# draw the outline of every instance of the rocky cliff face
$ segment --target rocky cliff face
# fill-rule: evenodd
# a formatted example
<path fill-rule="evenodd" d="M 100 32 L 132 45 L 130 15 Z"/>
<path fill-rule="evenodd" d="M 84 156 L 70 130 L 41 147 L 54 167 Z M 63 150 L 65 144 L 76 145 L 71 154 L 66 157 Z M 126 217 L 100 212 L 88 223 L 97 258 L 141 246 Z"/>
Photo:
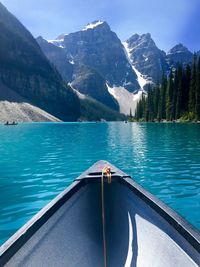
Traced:
<path fill-rule="evenodd" d="M 55 45 L 63 48 L 64 51 L 69 62 L 71 62 L 76 66 L 85 65 L 95 70 L 111 85 L 121 86 L 125 86 L 127 90 L 134 91 L 140 88 L 136 79 L 136 75 L 132 69 L 125 55 L 123 46 L 120 41 L 116 34 L 112 32 L 108 24 L 104 22 L 97 21 L 87 25 L 85 29 L 71 34 L 58 37 L 57 40 L 51 42 Z"/>
<path fill-rule="evenodd" d="M 169 67 L 166 61 L 166 53 L 158 48 L 148 32 L 147 34 L 138 35 L 138 34 L 133 35 L 133 36 L 126 41 L 127 44 L 130 52 L 130 58 L 133 65 L 139 72 L 146 76 L 147 79 L 156 82 L 160 81 L 163 73 L 167 71 Z"/>
<path fill-rule="evenodd" d="M 75 63 L 80 64 L 86 65 L 96 70 L 110 85 L 123 86 L 130 91 L 134 91 L 140 88 L 136 79 L 136 75 L 133 71 L 129 63 L 126 58 L 121 42 L 118 38 L 116 34 L 110 30 L 110 28 L 106 22 L 104 22 L 93 28 L 88 28 L 84 30 L 65 36 L 64 43 L 65 48 L 67 52 L 68 57 L 73 59 Z"/>
<path fill-rule="evenodd" d="M 66 54 L 64 50 L 60 47 L 54 45 L 48 42 L 40 36 L 40 37 L 37 38 L 37 41 L 40 46 L 49 60 L 51 62 L 54 64 L 64 80 L 67 82 L 71 82 L 74 69 L 73 65 L 70 61 L 66 59 Z"/>
<path fill-rule="evenodd" d="M 70 82 L 74 88 L 80 92 L 90 96 L 111 108 L 115 110 L 119 110 L 119 106 L 117 100 L 109 93 L 107 84 L 111 87 L 122 87 L 131 92 L 139 91 L 140 87 L 137 80 L 137 76 L 125 54 L 123 45 L 115 33 L 111 31 L 110 27 L 106 22 L 96 21 L 86 26 L 83 30 L 67 35 L 61 35 L 55 39 L 47 42 L 40 37 L 37 40 L 44 53 L 48 58 L 56 67 L 65 81 Z"/>
<path fill-rule="evenodd" d="M 140 35 L 136 34 L 134 35 L 126 41 L 127 46 L 130 52 L 130 59 L 134 67 L 139 71 L 149 80 L 151 80 L 156 83 L 161 81 L 163 73 L 166 74 L 169 72 L 170 68 L 176 67 L 180 64 L 186 65 L 192 63 L 193 54 L 186 47 L 181 44 L 175 46 L 167 53 L 161 50 L 157 47 L 150 34 L 146 34 Z"/>
<path fill-rule="evenodd" d="M 180 64 L 187 65 L 192 63 L 193 54 L 182 44 L 179 44 L 170 49 L 166 56 L 166 59 L 169 65 L 169 66 L 173 67 L 177 67 L 179 63 Z"/>
<path fill-rule="evenodd" d="M 80 104 L 78 98 L 71 88 L 65 86 L 61 77 L 56 68 L 51 65 L 44 55 L 36 41 L 20 22 L 10 13 L 7 10 L 1 3 L 0 5 L 0 81 L 5 85 L 19 94 L 35 105 L 63 120 L 73 120 L 79 117 L 80 113 Z"/>
<path fill-rule="evenodd" d="M 107 106 L 117 111 L 119 111 L 119 106 L 117 101 L 109 94 L 105 79 L 95 70 L 88 67 L 89 66 L 82 65 L 78 68 L 76 68 L 74 79 L 71 84 L 73 88 L 78 88 L 78 91 L 85 95 L 88 95 L 102 103 Z"/>
<path fill-rule="evenodd" d="M 128 114 L 130 109 L 134 112 L 134 108 L 140 96 L 141 91 L 148 89 L 148 83 L 157 83 L 161 81 L 163 73 L 168 75 L 170 68 L 175 67 L 180 63 L 185 64 L 191 64 L 192 53 L 182 45 L 178 45 L 173 48 L 167 53 L 159 49 L 149 33 L 140 35 L 136 34 L 129 38 L 126 42 L 122 43 L 106 22 L 96 21 L 87 25 L 83 30 L 73 33 L 61 35 L 54 40 L 49 40 L 48 42 L 40 37 L 37 40 L 43 51 L 48 58 L 56 67 L 65 81 L 70 82 L 75 89 L 84 94 L 90 96 L 113 109 L 122 111 Z"/>
<path fill-rule="evenodd" d="M 53 44 L 48 42 L 41 37 L 38 37 L 37 40 L 38 43 L 48 58 L 56 67 L 65 81 L 69 83 L 80 92 L 86 95 L 88 95 L 101 102 L 106 105 L 115 110 L 119 110 L 118 103 L 114 99 L 108 92 L 106 85 L 106 80 L 94 69 L 86 65 L 79 63 L 74 61 L 71 56 L 67 55 L 66 51 L 63 49 L 62 42 L 58 39 L 52 42 L 57 44 L 56 46 Z"/>

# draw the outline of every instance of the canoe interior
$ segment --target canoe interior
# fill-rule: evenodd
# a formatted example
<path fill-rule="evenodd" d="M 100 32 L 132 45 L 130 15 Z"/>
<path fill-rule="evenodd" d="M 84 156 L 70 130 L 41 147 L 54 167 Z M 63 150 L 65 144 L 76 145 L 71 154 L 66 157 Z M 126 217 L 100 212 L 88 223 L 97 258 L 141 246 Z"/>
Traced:
<path fill-rule="evenodd" d="M 106 234 L 107 256 L 107 267 L 135 266 L 142 267 L 168 267 L 179 266 L 183 267 L 198 266 L 199 258 L 198 252 L 166 221 L 125 185 L 127 184 L 116 181 L 109 185 L 105 182 L 105 212 Z M 30 267 L 34 266 L 44 266 L 95 267 L 103 266 L 103 251 L 102 228 L 101 205 L 101 185 L 98 181 L 91 183 L 86 183 L 63 204 L 16 253 L 5 266 L 26 266 Z"/>

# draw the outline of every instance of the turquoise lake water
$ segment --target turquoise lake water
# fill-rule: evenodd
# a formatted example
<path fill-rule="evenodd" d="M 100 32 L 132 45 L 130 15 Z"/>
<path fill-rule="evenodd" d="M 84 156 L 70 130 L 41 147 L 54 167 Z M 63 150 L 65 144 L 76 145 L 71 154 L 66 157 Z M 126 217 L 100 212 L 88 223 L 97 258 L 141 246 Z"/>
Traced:
<path fill-rule="evenodd" d="M 21 124 L 9 127 L 0 124 L 0 245 L 46 204 L 65 188 L 83 171 L 98 160 L 103 159 L 107 160 L 132 176 L 141 185 L 174 209 L 198 229 L 200 229 L 200 124 L 160 124 L 152 123 L 146 124 L 115 122 L 111 123 L 43 123 Z"/>

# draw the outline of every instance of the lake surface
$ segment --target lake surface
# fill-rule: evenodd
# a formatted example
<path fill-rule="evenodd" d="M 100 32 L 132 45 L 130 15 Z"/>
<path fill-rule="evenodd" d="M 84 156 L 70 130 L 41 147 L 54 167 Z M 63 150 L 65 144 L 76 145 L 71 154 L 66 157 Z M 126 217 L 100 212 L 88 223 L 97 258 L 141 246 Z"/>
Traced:
<path fill-rule="evenodd" d="M 16 126 L 8 126 L 0 125 L 0 245 L 46 204 L 65 188 L 83 171 L 98 160 L 103 159 L 107 160 L 132 176 L 141 185 L 174 209 L 196 227 L 200 230 L 200 124 L 182 124 L 130 123 L 114 122 L 112 123 L 44 123 L 20 124 Z"/>

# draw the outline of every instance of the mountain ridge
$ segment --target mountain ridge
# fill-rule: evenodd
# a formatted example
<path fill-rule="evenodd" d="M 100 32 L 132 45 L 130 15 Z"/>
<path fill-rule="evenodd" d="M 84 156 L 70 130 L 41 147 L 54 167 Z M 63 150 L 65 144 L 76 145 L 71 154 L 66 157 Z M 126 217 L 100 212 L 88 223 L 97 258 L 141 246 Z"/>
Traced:
<path fill-rule="evenodd" d="M 18 19 L 14 16 L 0 3 L 0 38 L 1 42 L 0 49 L 0 82 L 23 97 L 27 99 L 30 103 L 63 120 L 74 120 L 78 118 L 80 113 L 80 104 L 78 98 L 71 88 L 64 84 L 62 78 L 57 70 L 47 59 L 40 47 L 31 34 L 21 23 Z"/>
<path fill-rule="evenodd" d="M 126 42 L 122 42 L 112 30 L 106 21 L 97 20 L 89 23 L 81 30 L 72 33 L 59 35 L 53 40 L 46 41 L 49 45 L 53 45 L 61 50 L 65 53 L 65 64 L 67 59 L 68 68 L 72 70 L 70 78 L 63 74 L 63 64 L 56 62 L 55 58 L 43 44 L 44 41 L 37 39 L 37 40 L 43 51 L 51 62 L 56 66 L 64 79 L 72 84 L 76 90 L 88 95 L 109 106 L 108 101 L 106 104 L 105 99 L 99 99 L 100 93 L 115 98 L 119 106 L 119 110 L 113 105 L 113 101 L 110 102 L 110 107 L 125 113 L 129 114 L 130 107 L 125 107 L 124 101 L 135 107 L 135 100 L 143 89 L 145 94 L 149 84 L 161 82 L 163 73 L 168 74 L 172 67 L 176 67 L 179 63 L 184 64 L 191 64 L 191 52 L 182 45 L 175 45 L 168 53 L 158 48 L 156 44 L 152 38 L 150 33 L 142 34 L 133 34 Z M 98 74 L 105 80 L 101 84 L 91 87 L 91 81 L 98 80 Z M 84 66 L 89 69 L 82 74 L 79 70 Z M 179 58 L 177 50 L 182 48 Z M 118 70 L 119 64 L 126 66 Z M 88 80 L 83 78 L 88 76 L 92 78 Z M 97 74 L 90 75 L 93 71 Z M 128 101 L 131 97 L 132 101 Z M 120 88 L 118 93 L 117 88 Z M 105 89 L 107 85 L 108 90 Z M 124 99 L 121 99 L 122 95 Z M 55 54 L 58 52 L 54 51 Z"/>
<path fill-rule="evenodd" d="M 163 71 L 168 73 L 170 68 L 179 63 L 187 64 L 191 64 L 191 58 L 192 52 L 185 46 L 181 43 L 177 44 L 168 51 L 165 51 L 158 48 L 150 33 L 143 34 L 139 35 L 138 33 L 134 34 L 124 42 L 120 40 L 121 44 L 128 43 L 129 48 L 132 50 L 132 63 L 141 74 L 146 77 L 155 82 L 161 81 Z M 58 42 L 62 42 L 70 36 L 84 31 L 89 31 L 96 30 L 102 27 L 112 32 L 108 23 L 104 21 L 97 20 L 87 24 L 83 29 L 72 33 L 59 35 L 55 40 L 48 40 L 46 41 L 62 48 L 67 48 Z M 186 59 L 181 59 L 176 56 L 178 48 L 182 48 L 182 53 L 185 53 L 185 55 L 181 55 Z M 147 61 L 154 61 L 157 56 L 157 63 L 151 62 L 149 66 L 147 66 Z M 159 74 L 155 74 L 156 70 L 152 70 L 152 66 L 155 69 L 157 67 Z M 117 86 L 122 86 L 122 84 L 114 84 Z M 90 27 L 86 28 L 88 24 Z M 138 47 L 138 51 L 135 52 L 134 50 L 137 50 Z M 196 52 L 200 54 L 200 51 Z"/>
<path fill-rule="evenodd" d="M 66 34 L 61 35 L 54 40 L 49 40 L 49 46 L 53 44 L 55 46 L 64 51 L 65 55 L 63 59 L 72 65 L 73 73 L 70 80 L 63 76 L 64 79 L 72 84 L 74 88 L 83 93 L 92 97 L 111 108 L 118 111 L 121 111 L 120 104 L 116 98 L 108 91 L 107 84 L 112 88 L 120 87 L 124 88 L 132 93 L 141 89 L 137 80 L 137 76 L 126 56 L 124 52 L 124 48 L 116 33 L 112 32 L 109 26 L 106 22 L 102 22 L 98 21 L 90 24 L 81 30 L 74 33 Z M 58 52 L 55 49 L 54 52 L 57 56 L 51 54 L 45 46 L 48 45 L 40 38 L 36 38 L 43 51 L 51 62 L 56 66 L 61 73 L 63 74 L 62 63 L 58 64 L 54 58 L 58 56 Z M 79 71 L 84 68 L 84 73 Z"/>

